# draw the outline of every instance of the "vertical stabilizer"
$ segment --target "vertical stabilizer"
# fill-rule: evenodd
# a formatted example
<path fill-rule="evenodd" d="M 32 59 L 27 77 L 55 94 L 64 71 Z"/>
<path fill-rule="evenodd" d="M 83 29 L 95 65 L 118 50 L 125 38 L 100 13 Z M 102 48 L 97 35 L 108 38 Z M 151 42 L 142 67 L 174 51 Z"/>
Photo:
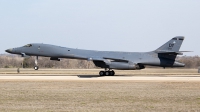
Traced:
<path fill-rule="evenodd" d="M 184 37 L 182 36 L 178 36 L 173 38 L 172 39 L 157 49 L 156 51 L 169 51 L 178 52 L 181 46 L 184 39 Z"/>

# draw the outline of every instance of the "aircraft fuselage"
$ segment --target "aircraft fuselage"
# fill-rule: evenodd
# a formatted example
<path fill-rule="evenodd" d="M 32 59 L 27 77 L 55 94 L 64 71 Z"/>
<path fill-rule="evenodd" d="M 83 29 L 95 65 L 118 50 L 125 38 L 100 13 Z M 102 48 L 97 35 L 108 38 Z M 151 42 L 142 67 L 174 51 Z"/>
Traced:
<path fill-rule="evenodd" d="M 79 59 L 91 61 L 93 61 L 96 66 L 99 67 L 103 68 L 110 70 L 104 72 L 100 70 L 100 75 L 102 75 L 109 74 L 114 75 L 114 71 L 109 71 L 113 69 L 128 70 L 135 70 L 144 69 L 146 65 L 164 67 L 183 67 L 186 65 L 182 63 L 180 63 L 175 60 L 177 55 L 182 54 L 179 50 L 182 43 L 184 39 L 184 37 L 176 37 L 174 38 L 173 38 L 162 46 L 157 49 L 157 50 L 149 52 L 126 52 L 108 51 L 104 51 L 86 50 L 69 48 L 46 44 L 32 43 L 34 44 L 28 44 L 22 47 L 14 48 L 5 51 L 9 53 L 22 55 L 22 57 L 31 56 L 35 56 L 37 57 L 35 63 L 37 65 L 38 56 L 49 57 L 50 57 L 51 60 L 55 60 L 60 61 L 60 58 Z M 39 70 L 37 66 L 35 66 L 35 70 Z"/>

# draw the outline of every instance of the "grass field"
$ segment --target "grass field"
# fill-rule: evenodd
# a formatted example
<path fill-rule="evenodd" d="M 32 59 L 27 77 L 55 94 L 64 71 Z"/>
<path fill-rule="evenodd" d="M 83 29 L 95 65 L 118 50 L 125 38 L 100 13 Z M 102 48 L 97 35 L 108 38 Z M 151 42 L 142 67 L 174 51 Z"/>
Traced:
<path fill-rule="evenodd" d="M 61 111 L 90 112 L 122 112 L 120 111 L 129 112 L 147 112 L 151 111 L 164 112 L 200 112 L 200 82 L 156 82 L 134 81 L 94 81 L 90 80 L 82 81 L 43 81 L 9 80 L 0 80 L 0 112 L 57 112 Z M 128 75 L 148 75 L 179 74 L 185 75 L 196 74 L 197 70 L 193 69 L 149 69 L 139 71 L 116 71 L 117 75 L 123 74 Z M 86 74 L 91 75 L 98 74 L 98 70 L 62 70 L 44 69 L 37 71 L 30 69 L 21 69 L 22 75 L 31 74 L 42 74 L 46 75 L 51 74 L 66 74 L 77 75 Z M 5 75 L 9 73 L 15 75 L 16 73 L 16 69 L 0 69 L 0 75 Z"/>
<path fill-rule="evenodd" d="M 1 112 L 5 111 L 6 112 L 10 111 L 25 112 L 32 111 L 36 112 L 65 111 L 75 111 L 79 112 L 86 111 L 96 112 L 100 111 L 111 112 L 113 111 L 118 112 L 124 111 L 125 112 L 133 111 L 137 112 L 152 111 L 165 112 L 169 112 L 200 111 L 200 83 L 198 82 L 183 83 L 179 82 L 140 82 L 131 82 L 111 81 L 113 82 L 103 81 L 99 82 L 99 81 L 60 81 L 22 81 L 0 81 L 0 108 Z"/>

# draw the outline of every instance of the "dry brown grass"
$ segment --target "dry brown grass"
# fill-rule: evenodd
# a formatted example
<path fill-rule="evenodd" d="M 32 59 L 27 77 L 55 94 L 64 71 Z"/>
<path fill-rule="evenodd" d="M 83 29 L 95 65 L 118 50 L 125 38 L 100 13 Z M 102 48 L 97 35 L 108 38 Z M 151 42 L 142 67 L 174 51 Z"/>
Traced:
<path fill-rule="evenodd" d="M 35 112 L 46 112 L 53 111 L 57 112 L 62 111 L 73 111 L 80 112 L 84 111 L 99 112 L 97 111 L 112 112 L 112 111 L 119 112 L 123 111 L 126 112 L 132 111 L 139 112 L 151 111 L 166 112 L 175 112 L 179 111 L 182 112 L 187 111 L 196 112 L 200 111 L 200 82 L 161 82 L 127 81 L 23 81 L 16 81 L 18 80 L 8 81 L 0 80 L 0 111 L 3 112 L 11 111 L 22 112 L 34 111 Z M 146 70 L 134 71 L 116 71 L 117 75 L 158 75 L 171 74 L 180 75 L 186 74 L 188 75 L 192 74 L 196 74 L 197 70 L 193 69 L 144 69 Z M 86 74 L 91 75 L 98 74 L 99 70 L 78 70 L 74 69 L 70 70 L 64 69 L 42 69 L 38 71 L 35 71 L 31 69 L 22 69 L 21 71 L 22 75 L 31 74 L 42 74 L 46 75 L 53 74 L 64 74 L 77 75 Z M 16 73 L 16 69 L 0 69 L 0 75 L 12 74 L 15 75 Z"/>
<path fill-rule="evenodd" d="M 63 111 L 87 111 L 96 112 L 100 111 L 111 112 L 113 111 L 118 112 L 124 111 L 125 112 L 131 111 L 140 112 L 148 111 L 169 112 L 200 111 L 200 82 L 141 82 L 135 82 L 127 81 L 129 82 L 117 81 L 0 81 L 0 111 L 11 111 L 24 112 L 33 111 L 39 112 L 56 111 L 54 112 Z"/>

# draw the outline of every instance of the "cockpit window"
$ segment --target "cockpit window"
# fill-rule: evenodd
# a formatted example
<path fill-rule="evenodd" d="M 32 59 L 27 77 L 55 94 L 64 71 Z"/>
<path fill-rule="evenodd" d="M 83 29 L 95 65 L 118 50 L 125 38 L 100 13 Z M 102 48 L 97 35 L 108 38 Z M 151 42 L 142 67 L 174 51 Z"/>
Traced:
<path fill-rule="evenodd" d="M 178 38 L 173 38 L 173 40 L 178 40 Z"/>
<path fill-rule="evenodd" d="M 28 44 L 24 46 L 22 47 L 32 47 L 32 44 Z"/>

